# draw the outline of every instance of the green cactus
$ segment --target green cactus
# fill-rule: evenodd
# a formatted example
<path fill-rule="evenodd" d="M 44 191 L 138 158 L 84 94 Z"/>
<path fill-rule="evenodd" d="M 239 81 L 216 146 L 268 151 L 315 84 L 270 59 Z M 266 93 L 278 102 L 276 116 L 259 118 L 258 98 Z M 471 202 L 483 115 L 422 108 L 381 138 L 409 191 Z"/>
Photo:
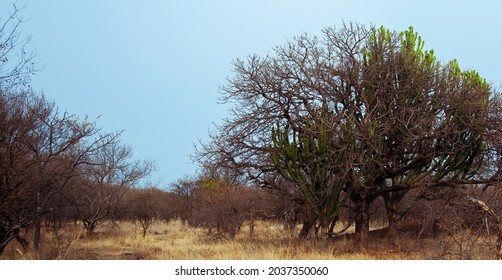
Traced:
<path fill-rule="evenodd" d="M 368 46 L 362 50 L 363 66 L 371 70 L 367 72 L 364 96 L 368 101 L 367 111 L 373 114 L 367 118 L 374 120 L 385 128 L 386 133 L 379 136 L 371 126 L 369 133 L 372 144 L 361 150 L 363 167 L 369 158 L 380 162 L 379 155 L 386 154 L 387 165 L 397 169 L 422 162 L 428 162 L 417 168 L 412 168 L 391 178 L 394 185 L 410 185 L 419 184 L 425 177 L 429 177 L 435 182 L 454 182 L 458 179 L 470 179 L 479 169 L 482 164 L 480 154 L 483 148 L 482 132 L 471 129 L 476 121 L 481 122 L 488 99 L 489 85 L 476 71 L 462 71 L 456 59 L 451 61 L 441 69 L 433 50 L 424 50 L 425 43 L 412 27 L 400 33 L 395 41 L 390 31 L 382 27 L 375 30 L 369 39 Z M 396 205 L 405 196 L 406 190 L 401 192 L 383 195 L 386 205 Z M 419 85 L 426 85 L 437 78 L 441 79 L 441 86 L 428 88 Z M 415 119 L 418 111 L 421 115 L 421 122 L 409 121 L 407 126 L 393 125 Z M 409 142 L 405 150 L 394 149 L 399 142 Z M 396 54 L 392 56 L 381 55 L 386 47 Z M 486 102 L 468 102 L 480 96 L 486 97 Z M 374 177 L 370 168 L 362 173 L 369 178 Z M 443 135 L 436 132 L 442 130 L 443 124 L 450 132 Z M 356 116 L 356 121 L 363 122 L 363 117 Z M 398 71 L 387 67 L 392 64 Z M 429 133 L 430 137 L 417 137 Z M 381 73 L 388 73 L 393 75 L 382 76 Z M 380 123 L 381 115 L 386 122 Z M 394 213 L 397 209 L 386 209 Z M 383 181 L 381 188 L 386 188 Z M 427 154 L 422 151 L 432 151 Z M 389 95 L 382 98 L 383 94 Z"/>
<path fill-rule="evenodd" d="M 285 179 L 298 185 L 302 194 L 306 201 L 318 217 L 321 228 L 326 229 L 336 217 L 344 204 L 351 190 L 344 190 L 348 193 L 343 194 L 345 183 L 339 176 L 337 169 L 338 165 L 337 161 L 344 158 L 335 147 L 329 123 L 331 113 L 324 106 L 315 116 L 307 117 L 302 128 L 291 129 L 289 125 L 282 126 L 279 122 L 272 130 L 272 139 L 273 143 L 271 157 L 274 164 L 278 171 Z"/>

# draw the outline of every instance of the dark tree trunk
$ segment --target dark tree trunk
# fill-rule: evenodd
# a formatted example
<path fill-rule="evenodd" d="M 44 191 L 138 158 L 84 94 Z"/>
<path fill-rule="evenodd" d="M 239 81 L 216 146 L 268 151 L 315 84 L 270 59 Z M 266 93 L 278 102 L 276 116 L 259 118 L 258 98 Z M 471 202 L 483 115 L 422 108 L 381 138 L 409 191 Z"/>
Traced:
<path fill-rule="evenodd" d="M 355 202 L 356 206 L 355 229 L 355 246 L 359 251 L 364 252 L 368 250 L 369 234 L 369 209 L 370 203 L 365 199 L 361 198 Z"/>
<path fill-rule="evenodd" d="M 250 222 L 249 226 L 249 230 L 250 238 L 253 238 L 254 236 L 254 229 L 255 225 L 254 220 L 253 218 Z"/>
<path fill-rule="evenodd" d="M 0 254 L 1 256 L 5 248 L 8 243 L 8 235 L 7 231 L 4 227 L 0 226 Z"/>
<path fill-rule="evenodd" d="M 8 243 L 14 239 L 15 239 L 20 243 L 25 251 L 28 247 L 30 242 L 29 242 L 23 238 L 19 235 L 21 229 L 20 228 L 8 229 L 2 226 L 0 226 L 0 254 L 1 256 L 3 252 Z"/>
<path fill-rule="evenodd" d="M 337 216 L 333 219 L 334 220 L 330 222 L 327 232 L 327 234 L 332 236 L 334 233 L 334 227 L 335 227 L 337 222 L 339 218 L 339 216 Z"/>
<path fill-rule="evenodd" d="M 28 242 L 27 240 L 23 238 L 22 238 L 19 234 L 15 236 L 17 242 L 18 241 L 21 246 L 22 246 L 24 250 L 28 249 L 29 244 L 29 240 Z"/>
<path fill-rule="evenodd" d="M 404 190 L 399 192 L 394 192 L 386 193 L 382 195 L 385 204 L 388 220 L 388 237 L 396 241 L 397 235 L 397 224 L 399 220 L 403 214 L 399 210 L 399 203 L 404 197 L 406 193 Z"/>
<path fill-rule="evenodd" d="M 89 235 L 94 233 L 97 223 L 97 221 L 93 221 L 85 220 L 87 221 L 83 221 L 85 229 L 86 229 L 87 234 L 89 234 Z"/>
<path fill-rule="evenodd" d="M 34 219 L 34 230 L 33 243 L 33 247 L 35 251 L 38 251 L 40 246 L 41 238 L 41 221 L 40 216 L 36 215 L 38 216 Z"/>
<path fill-rule="evenodd" d="M 33 243 L 33 247 L 36 252 L 38 252 L 40 246 L 41 238 L 41 209 L 42 211 L 41 204 L 40 192 L 41 186 L 37 185 L 38 191 L 37 189 L 36 200 L 36 215 L 33 222 L 34 222 L 34 232 Z"/>
<path fill-rule="evenodd" d="M 395 212 L 393 213 L 389 213 L 388 211 L 388 221 L 389 225 L 387 231 L 387 236 L 389 243 L 395 247 L 395 251 L 399 253 L 401 252 L 401 241 L 397 232 L 398 222 L 399 217 Z"/>
<path fill-rule="evenodd" d="M 388 218 L 388 229 L 387 234 L 389 238 L 396 238 L 397 236 L 397 217 L 394 215 L 389 215 Z"/>
<path fill-rule="evenodd" d="M 307 238 L 309 232 L 315 224 L 317 219 L 316 217 L 310 217 L 304 219 L 302 228 L 300 232 L 299 237 L 303 239 L 306 238 Z"/>
<path fill-rule="evenodd" d="M 385 204 L 387 215 L 388 221 L 388 225 L 387 236 L 394 242 L 396 241 L 397 235 L 397 223 L 399 218 L 398 211 L 397 206 L 398 208 L 398 202 L 395 198 L 392 193 L 390 193 L 383 196 Z"/>
<path fill-rule="evenodd" d="M 497 254 L 496 252 L 497 260 L 502 260 L 502 224 L 499 223 L 498 226 L 498 238 L 496 242 Z"/>

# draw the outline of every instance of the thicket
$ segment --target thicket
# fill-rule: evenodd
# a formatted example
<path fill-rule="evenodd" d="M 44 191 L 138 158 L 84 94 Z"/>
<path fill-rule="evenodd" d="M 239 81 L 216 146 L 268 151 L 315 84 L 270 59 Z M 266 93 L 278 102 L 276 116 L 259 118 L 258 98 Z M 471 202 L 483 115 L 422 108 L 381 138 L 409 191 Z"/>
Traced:
<path fill-rule="evenodd" d="M 373 240 L 386 240 L 400 250 L 402 238 L 408 235 L 414 239 L 441 237 L 447 240 L 446 248 L 457 247 L 461 258 L 468 258 L 475 243 L 484 242 L 502 259 L 501 183 L 502 119 L 500 93 L 473 70 L 463 71 L 456 60 L 442 64 L 412 28 L 398 33 L 382 28 L 365 28 L 354 23 L 339 30 L 325 29 L 322 38 L 303 35 L 283 46 L 275 47 L 274 54 L 264 57 L 254 56 L 234 62 L 236 74 L 222 90 L 226 101 L 236 105 L 231 117 L 211 136 L 211 143 L 202 145 L 193 158 L 202 165 L 202 175 L 178 180 L 165 189 L 154 186 L 138 188 L 154 167 L 153 162 L 134 159 L 131 148 L 121 142 L 121 132 L 106 133 L 93 121 L 61 110 L 30 87 L 30 76 L 36 72 L 32 53 L 27 51 L 29 40 L 21 38 L 18 28 L 23 21 L 16 6 L 0 29 L 0 254 L 14 239 L 27 250 L 31 247 L 36 251 L 44 241 L 41 232 L 43 228 L 52 230 L 57 237 L 60 229 L 69 224 L 78 224 L 86 235 L 93 235 L 103 221 L 132 221 L 138 224 L 145 238 L 153 221 L 179 220 L 190 226 L 205 228 L 209 238 L 234 238 L 246 225 L 252 238 L 256 220 L 274 220 L 293 233 L 299 226 L 298 237 L 318 239 L 325 245 L 329 238 L 350 237 L 359 250 L 367 250 Z M 384 230 L 370 231 L 370 224 L 384 224 Z M 355 234 L 344 235 L 353 224 Z"/>

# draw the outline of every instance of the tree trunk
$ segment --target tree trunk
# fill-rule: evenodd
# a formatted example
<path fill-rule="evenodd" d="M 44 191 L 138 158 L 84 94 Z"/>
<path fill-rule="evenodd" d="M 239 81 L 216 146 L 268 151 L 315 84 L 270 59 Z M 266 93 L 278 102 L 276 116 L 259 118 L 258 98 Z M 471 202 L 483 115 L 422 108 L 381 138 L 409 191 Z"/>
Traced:
<path fill-rule="evenodd" d="M 496 253 L 497 260 L 502 260 L 502 224 L 499 223 L 498 226 L 498 238 L 496 242 L 497 250 L 497 255 Z"/>
<path fill-rule="evenodd" d="M 23 250 L 26 250 L 28 248 L 29 244 L 29 243 L 26 239 L 22 238 L 18 233 L 15 238 L 16 238 L 16 242 L 17 240 L 21 245 L 23 248 Z"/>
<path fill-rule="evenodd" d="M 320 242 L 321 250 L 325 252 L 328 250 L 329 244 L 329 236 L 330 238 L 329 231 L 329 226 L 327 225 L 320 224 L 319 227 L 320 234 L 320 238 L 321 244 Z"/>
<path fill-rule="evenodd" d="M 40 246 L 41 236 L 41 215 L 42 207 L 41 209 L 40 189 L 40 185 L 38 185 L 38 190 L 36 196 L 36 215 L 34 221 L 34 232 L 33 243 L 33 247 L 36 252 L 38 252 Z"/>
<path fill-rule="evenodd" d="M 29 244 L 29 242 L 22 238 L 19 234 L 20 230 L 19 228 L 11 229 L 6 229 L 2 226 L 0 226 L 0 254 L 1 256 L 8 243 L 14 238 L 20 243 L 24 250 L 26 250 Z"/>
<path fill-rule="evenodd" d="M 255 225 L 254 220 L 253 218 L 250 222 L 249 227 L 249 232 L 250 238 L 253 238 L 254 236 L 254 231 Z"/>
<path fill-rule="evenodd" d="M 400 241 L 398 240 L 397 229 L 398 220 L 399 218 L 398 211 L 397 206 L 398 208 L 398 200 L 397 200 L 393 198 L 391 193 L 390 196 L 386 199 L 385 195 L 384 197 L 386 209 L 388 220 L 387 237 L 390 242 L 396 247 L 396 251 L 400 246 Z"/>
<path fill-rule="evenodd" d="M 339 218 L 338 214 L 330 223 L 328 228 L 327 233 L 329 236 L 333 236 L 334 234 L 334 229 L 339 219 Z"/>
<path fill-rule="evenodd" d="M 388 218 L 389 225 L 387 231 L 387 237 L 391 245 L 393 245 L 396 252 L 399 253 L 402 251 L 401 240 L 397 232 L 398 216 L 394 214 L 390 214 Z"/>
<path fill-rule="evenodd" d="M 303 239 L 307 238 L 309 232 L 314 225 L 315 225 L 317 219 L 314 215 L 314 217 L 305 218 L 303 222 L 303 225 L 299 235 L 299 237 Z"/>
<path fill-rule="evenodd" d="M 37 216 L 34 220 L 34 230 L 33 243 L 33 247 L 35 251 L 38 251 L 40 246 L 41 236 L 41 220 L 39 215 L 37 215 Z"/>
<path fill-rule="evenodd" d="M 400 218 L 400 212 L 398 208 L 400 202 L 403 198 L 407 192 L 395 192 L 387 193 L 382 195 L 385 204 L 388 221 L 388 227 L 387 236 L 393 242 L 397 245 L 397 225 Z"/>
<path fill-rule="evenodd" d="M 388 218 L 388 224 L 387 235 L 390 239 L 394 240 L 397 236 L 397 217 L 394 215 L 389 215 Z"/>
<path fill-rule="evenodd" d="M 356 201 L 355 234 L 355 246 L 360 252 L 364 252 L 368 250 L 369 228 L 369 202 L 365 199 L 360 199 Z"/>
<path fill-rule="evenodd" d="M 92 235 L 94 233 L 97 223 L 97 221 L 92 220 L 94 221 L 85 220 L 84 222 L 83 220 L 84 226 L 88 235 Z"/>
<path fill-rule="evenodd" d="M 2 226 L 0 226 L 0 254 L 1 256 L 3 252 L 9 241 L 8 236 L 7 237 L 8 233 L 7 230 Z"/>

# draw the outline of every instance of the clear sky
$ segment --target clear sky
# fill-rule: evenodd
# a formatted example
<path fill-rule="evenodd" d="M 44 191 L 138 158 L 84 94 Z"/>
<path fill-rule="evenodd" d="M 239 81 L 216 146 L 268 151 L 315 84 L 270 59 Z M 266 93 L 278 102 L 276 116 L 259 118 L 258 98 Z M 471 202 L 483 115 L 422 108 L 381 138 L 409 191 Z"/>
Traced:
<path fill-rule="evenodd" d="M 42 92 L 62 109 L 81 116 L 100 117 L 96 123 L 106 131 L 124 130 L 123 142 L 133 147 L 136 157 L 153 159 L 159 166 L 153 177 L 164 185 L 197 171 L 189 158 L 199 138 L 205 140 L 214 123 L 219 123 L 227 114 L 226 107 L 218 103 L 219 87 L 226 84 L 225 78 L 232 76 L 231 61 L 254 53 L 265 55 L 274 47 L 304 32 L 314 35 L 319 34 L 324 27 L 341 25 L 342 21 L 381 25 L 393 30 L 402 31 L 412 25 L 425 41 L 426 47 L 434 49 L 437 56 L 445 61 L 456 57 L 462 67 L 475 69 L 496 86 L 502 85 L 502 42 L 500 29 L 502 25 L 502 1 L 427 1 L 350 1 L 240 0 L 199 0 L 88 0 L 84 1 L 44 0 L 17 0 L 17 6 L 27 5 L 23 13 L 30 20 L 20 27 L 21 32 L 32 37 L 31 46 L 37 53 L 36 61 L 41 69 L 33 79 L 33 88 Z M 0 16 L 5 17 L 11 9 L 11 0 L 0 0 Z"/>

